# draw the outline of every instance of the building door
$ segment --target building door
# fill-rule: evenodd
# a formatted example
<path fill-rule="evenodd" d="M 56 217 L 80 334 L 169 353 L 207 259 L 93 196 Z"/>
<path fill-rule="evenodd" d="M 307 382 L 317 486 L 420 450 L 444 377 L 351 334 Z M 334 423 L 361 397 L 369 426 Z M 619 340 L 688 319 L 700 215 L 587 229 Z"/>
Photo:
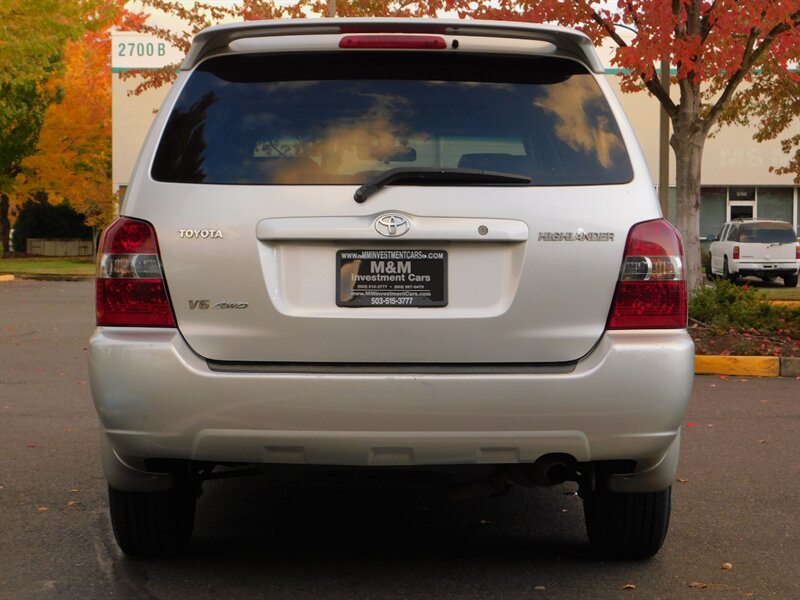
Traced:
<path fill-rule="evenodd" d="M 748 219 L 754 217 L 755 201 L 730 201 L 728 207 L 729 212 L 728 216 L 728 220 L 739 219 Z"/>

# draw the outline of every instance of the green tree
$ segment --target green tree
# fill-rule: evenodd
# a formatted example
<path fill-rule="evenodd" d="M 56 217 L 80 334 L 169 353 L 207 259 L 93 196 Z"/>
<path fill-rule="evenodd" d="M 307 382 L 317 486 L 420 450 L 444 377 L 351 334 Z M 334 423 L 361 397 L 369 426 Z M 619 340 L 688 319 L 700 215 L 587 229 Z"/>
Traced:
<path fill-rule="evenodd" d="M 37 192 L 20 206 L 13 237 L 13 246 L 16 251 L 22 252 L 26 251 L 26 243 L 28 238 L 79 238 L 88 239 L 92 238 L 92 228 L 85 224 L 85 216 L 75 211 L 69 203 L 64 201 L 58 204 L 50 204 L 47 193 Z"/>

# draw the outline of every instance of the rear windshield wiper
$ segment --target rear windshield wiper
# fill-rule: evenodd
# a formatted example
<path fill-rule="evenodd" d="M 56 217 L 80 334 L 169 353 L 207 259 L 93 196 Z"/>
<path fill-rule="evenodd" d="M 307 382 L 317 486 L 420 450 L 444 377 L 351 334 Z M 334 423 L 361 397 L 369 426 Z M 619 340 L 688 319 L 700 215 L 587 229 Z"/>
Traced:
<path fill-rule="evenodd" d="M 422 185 L 427 183 L 440 184 L 485 183 L 514 184 L 527 184 L 531 182 L 531 177 L 517 174 L 462 168 L 419 168 L 401 167 L 385 171 L 369 180 L 356 190 L 354 196 L 355 202 L 362 203 L 384 186 L 395 183 L 408 183 Z"/>

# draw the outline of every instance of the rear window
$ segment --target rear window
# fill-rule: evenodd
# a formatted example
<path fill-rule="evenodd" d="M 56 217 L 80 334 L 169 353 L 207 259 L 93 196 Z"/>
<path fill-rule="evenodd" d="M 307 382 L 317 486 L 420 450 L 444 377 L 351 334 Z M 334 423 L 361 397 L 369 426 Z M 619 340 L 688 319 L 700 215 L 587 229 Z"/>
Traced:
<path fill-rule="evenodd" d="M 556 58 L 460 55 L 455 53 L 353 52 L 227 56 L 208 60 L 198 66 L 183 89 L 164 130 L 152 168 L 152 178 L 163 182 L 225 184 L 360 184 L 383 171 L 398 167 L 459 167 L 531 176 L 532 185 L 620 184 L 632 180 L 632 168 L 614 117 L 594 77 L 580 63 Z"/>
<path fill-rule="evenodd" d="M 751 224 L 744 224 L 740 227 L 738 241 L 748 243 L 795 243 L 797 240 L 797 236 L 791 225 L 787 223 L 755 223 Z"/>

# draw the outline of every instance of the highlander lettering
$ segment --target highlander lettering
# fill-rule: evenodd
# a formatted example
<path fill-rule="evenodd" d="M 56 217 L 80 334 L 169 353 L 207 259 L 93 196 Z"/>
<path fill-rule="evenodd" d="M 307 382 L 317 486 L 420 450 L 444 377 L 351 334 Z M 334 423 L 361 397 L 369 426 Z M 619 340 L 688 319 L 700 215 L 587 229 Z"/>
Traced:
<path fill-rule="evenodd" d="M 539 232 L 538 237 L 538 241 L 558 242 L 559 241 L 588 241 L 595 242 L 614 241 L 614 232 Z"/>

